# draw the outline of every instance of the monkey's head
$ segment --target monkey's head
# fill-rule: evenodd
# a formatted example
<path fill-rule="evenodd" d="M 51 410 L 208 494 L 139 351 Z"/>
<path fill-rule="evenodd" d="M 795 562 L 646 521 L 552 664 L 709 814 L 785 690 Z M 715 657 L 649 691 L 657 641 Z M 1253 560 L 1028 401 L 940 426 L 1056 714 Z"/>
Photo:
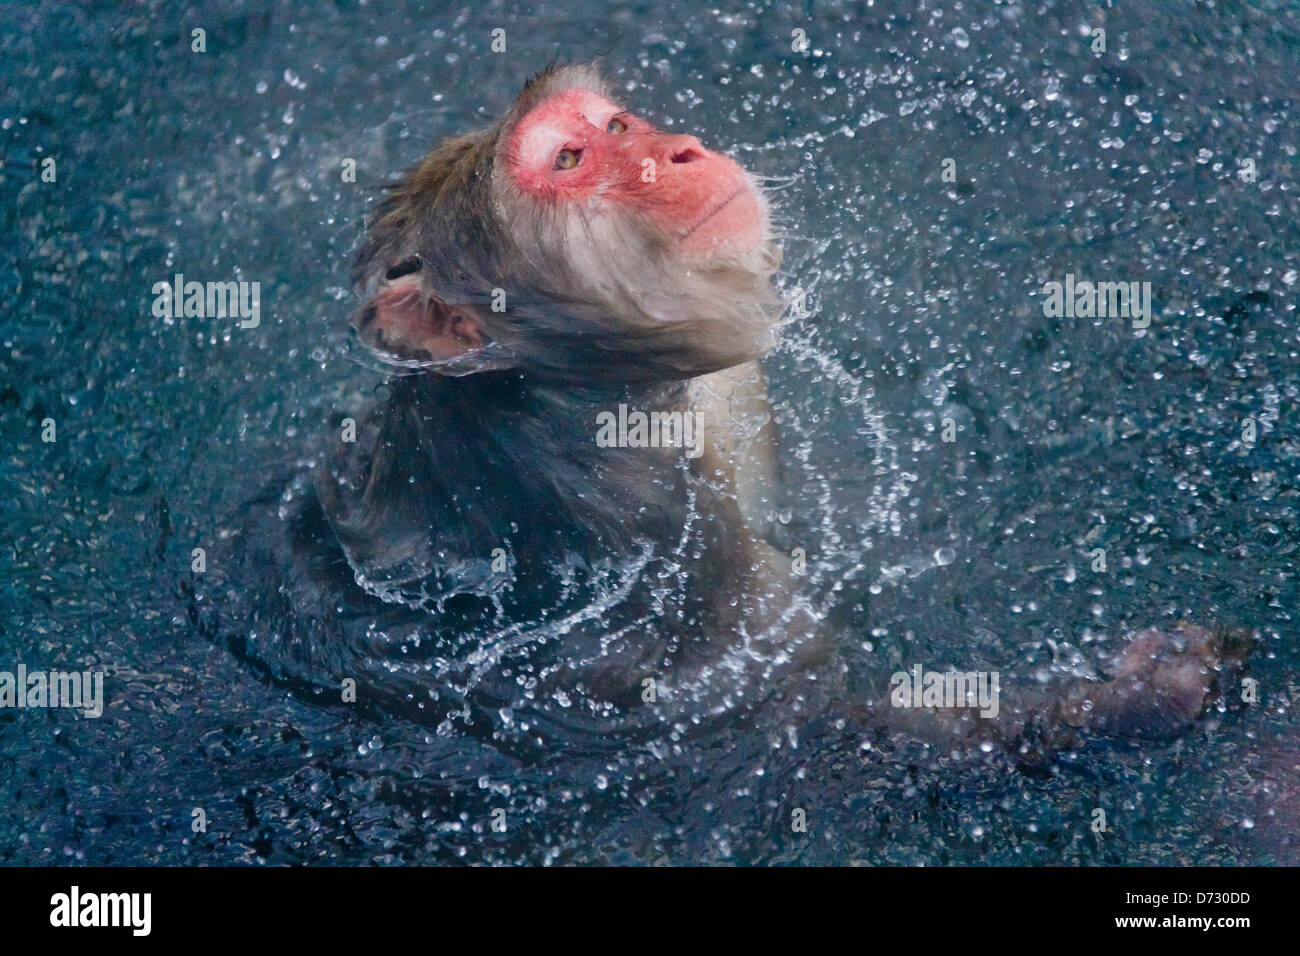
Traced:
<path fill-rule="evenodd" d="M 445 142 L 402 179 L 380 205 L 357 261 L 356 277 L 367 299 L 352 321 L 362 341 L 392 363 L 453 375 L 519 367 L 556 380 L 645 382 L 692 377 L 751 360 L 769 348 L 782 307 L 769 282 L 781 259 L 772 239 L 766 200 L 753 179 L 734 160 L 707 149 L 693 136 L 664 133 L 621 107 L 592 68 L 571 66 L 549 70 L 530 82 L 502 119 L 491 128 Z"/>

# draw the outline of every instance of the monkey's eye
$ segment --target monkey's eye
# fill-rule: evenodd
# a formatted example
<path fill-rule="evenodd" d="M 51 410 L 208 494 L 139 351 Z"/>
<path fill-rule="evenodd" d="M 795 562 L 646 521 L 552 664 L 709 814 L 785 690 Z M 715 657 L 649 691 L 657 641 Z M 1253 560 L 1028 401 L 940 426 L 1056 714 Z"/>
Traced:
<path fill-rule="evenodd" d="M 614 134 L 620 134 L 626 131 L 628 127 L 625 122 L 621 120 L 618 116 L 614 116 L 609 122 L 607 126 L 607 132 Z"/>
<path fill-rule="evenodd" d="M 575 168 L 579 165 L 582 150 L 566 149 L 560 151 L 557 155 L 554 168 L 557 170 L 567 170 Z"/>

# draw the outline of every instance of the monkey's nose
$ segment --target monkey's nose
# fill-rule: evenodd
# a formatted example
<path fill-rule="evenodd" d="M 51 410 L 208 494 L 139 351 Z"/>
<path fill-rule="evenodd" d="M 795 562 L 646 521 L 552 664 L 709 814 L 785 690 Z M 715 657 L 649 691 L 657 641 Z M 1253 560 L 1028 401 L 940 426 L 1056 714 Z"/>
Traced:
<path fill-rule="evenodd" d="M 707 158 L 707 152 L 696 137 L 683 135 L 671 137 L 666 150 L 672 164 L 682 164 L 700 161 Z"/>

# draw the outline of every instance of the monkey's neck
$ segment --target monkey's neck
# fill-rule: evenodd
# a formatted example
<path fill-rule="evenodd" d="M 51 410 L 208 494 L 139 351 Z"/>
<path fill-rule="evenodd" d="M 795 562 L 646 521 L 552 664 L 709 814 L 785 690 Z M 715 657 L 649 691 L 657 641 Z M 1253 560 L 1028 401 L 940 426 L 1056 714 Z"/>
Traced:
<path fill-rule="evenodd" d="M 687 382 L 644 387 L 564 386 L 527 377 L 516 372 L 452 378 L 418 374 L 393 381 L 389 398 L 373 410 L 361 441 L 349 447 L 321 480 L 321 500 L 355 570 L 373 580 L 413 579 L 436 569 L 489 560 L 497 548 L 504 549 L 521 568 L 576 556 L 587 562 L 642 550 L 646 543 L 678 542 L 690 512 L 693 492 L 682 447 L 647 447 L 616 425 L 614 444 L 596 441 L 602 426 L 630 416 L 688 412 Z"/>
<path fill-rule="evenodd" d="M 558 384 L 515 374 L 455 381 L 435 380 L 430 383 L 438 401 L 455 401 L 458 422 L 464 427 L 457 438 L 478 453 L 483 474 L 497 476 L 500 509 L 513 512 L 520 501 L 511 497 L 511 489 L 522 492 L 536 523 L 536 506 L 544 506 L 558 518 L 578 523 L 608 542 L 627 543 L 632 536 L 662 534 L 661 521 L 678 526 L 685 509 L 686 448 L 662 443 L 662 430 L 650 428 L 650 422 L 661 423 L 665 415 L 681 416 L 689 412 L 687 382 L 632 386 Z"/>

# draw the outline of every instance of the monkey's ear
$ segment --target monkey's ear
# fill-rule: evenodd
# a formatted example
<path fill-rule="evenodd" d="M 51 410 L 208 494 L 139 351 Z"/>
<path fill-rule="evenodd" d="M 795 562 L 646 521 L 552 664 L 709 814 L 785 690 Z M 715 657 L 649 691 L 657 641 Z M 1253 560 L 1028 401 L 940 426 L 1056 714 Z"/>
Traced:
<path fill-rule="evenodd" d="M 368 303 L 354 316 L 353 324 L 361 341 L 380 357 L 400 365 L 417 365 L 453 363 L 484 347 L 488 343 L 481 322 L 472 307 L 452 306 L 431 297 L 421 288 L 417 272 L 386 281 Z"/>

